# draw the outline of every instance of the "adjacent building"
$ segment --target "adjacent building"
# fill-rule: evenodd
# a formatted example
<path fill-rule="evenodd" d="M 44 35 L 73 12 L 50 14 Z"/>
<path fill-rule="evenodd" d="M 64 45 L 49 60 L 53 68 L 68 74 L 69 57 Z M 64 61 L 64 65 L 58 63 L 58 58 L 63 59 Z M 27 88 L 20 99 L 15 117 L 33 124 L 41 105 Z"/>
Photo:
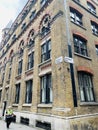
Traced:
<path fill-rule="evenodd" d="M 98 130 L 98 0 L 29 0 L 23 9 L 12 24 L 10 28 L 3 29 L 3 34 L 1 43 L 0 48 L 0 105 L 3 116 L 7 106 L 11 105 L 13 108 L 16 115 L 16 121 L 29 125 L 50 130 Z"/>

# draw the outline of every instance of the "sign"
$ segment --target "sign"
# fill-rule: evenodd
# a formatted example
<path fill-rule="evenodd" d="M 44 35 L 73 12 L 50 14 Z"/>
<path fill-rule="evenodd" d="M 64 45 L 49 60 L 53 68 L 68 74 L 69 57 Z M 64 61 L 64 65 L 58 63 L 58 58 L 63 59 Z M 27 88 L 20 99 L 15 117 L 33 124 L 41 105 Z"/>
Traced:
<path fill-rule="evenodd" d="M 57 58 L 56 57 L 55 63 L 58 64 L 62 62 L 63 61 L 63 57 L 61 56 Z"/>
<path fill-rule="evenodd" d="M 74 63 L 73 58 L 67 57 L 65 55 L 64 60 L 64 61 L 70 63 Z"/>

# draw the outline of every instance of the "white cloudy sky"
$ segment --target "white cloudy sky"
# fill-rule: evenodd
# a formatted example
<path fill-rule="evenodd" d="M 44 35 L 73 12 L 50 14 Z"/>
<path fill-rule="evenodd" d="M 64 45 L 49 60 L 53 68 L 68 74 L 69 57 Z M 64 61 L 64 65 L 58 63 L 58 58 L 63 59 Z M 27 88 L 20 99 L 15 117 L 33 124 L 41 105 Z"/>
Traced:
<path fill-rule="evenodd" d="M 1 33 L 3 28 L 7 26 L 6 25 L 10 22 L 8 21 L 13 20 L 14 21 L 17 16 L 20 12 L 28 0 L 0 0 L 0 42 L 1 40 Z"/>

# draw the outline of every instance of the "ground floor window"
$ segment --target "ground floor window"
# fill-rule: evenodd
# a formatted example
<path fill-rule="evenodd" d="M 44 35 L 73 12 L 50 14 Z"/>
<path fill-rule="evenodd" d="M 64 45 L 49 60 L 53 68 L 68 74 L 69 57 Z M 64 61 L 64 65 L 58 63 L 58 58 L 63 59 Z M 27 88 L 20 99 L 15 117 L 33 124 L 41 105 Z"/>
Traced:
<path fill-rule="evenodd" d="M 28 80 L 26 83 L 26 88 L 25 99 L 25 103 L 31 103 L 32 101 L 32 80 Z"/>
<path fill-rule="evenodd" d="M 80 90 L 80 97 L 81 101 L 85 102 L 89 102 L 94 101 L 94 97 L 93 86 L 92 79 L 92 75 L 89 74 L 84 72 L 79 72 L 78 75 L 78 79 Z"/>
<path fill-rule="evenodd" d="M 41 103 L 51 103 L 52 101 L 52 85 L 51 78 L 51 74 L 47 74 L 41 77 Z"/>

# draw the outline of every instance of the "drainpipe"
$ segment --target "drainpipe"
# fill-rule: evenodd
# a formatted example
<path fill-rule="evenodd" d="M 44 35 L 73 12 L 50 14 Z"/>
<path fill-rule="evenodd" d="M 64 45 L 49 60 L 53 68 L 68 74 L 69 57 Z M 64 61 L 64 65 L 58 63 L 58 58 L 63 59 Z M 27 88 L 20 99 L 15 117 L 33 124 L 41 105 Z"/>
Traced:
<path fill-rule="evenodd" d="M 67 0 L 64 0 L 64 7 L 65 15 L 66 25 L 65 30 L 66 28 L 67 38 L 68 52 L 69 59 L 72 59 L 73 61 L 72 56 L 72 49 L 70 35 L 69 26 L 68 15 L 68 11 L 67 13 L 68 9 L 67 4 Z M 74 70 L 73 63 L 71 62 L 69 62 L 70 66 L 70 71 L 71 81 L 72 87 L 73 99 L 74 107 L 77 107 L 77 101 L 76 88 L 75 81 Z"/>

